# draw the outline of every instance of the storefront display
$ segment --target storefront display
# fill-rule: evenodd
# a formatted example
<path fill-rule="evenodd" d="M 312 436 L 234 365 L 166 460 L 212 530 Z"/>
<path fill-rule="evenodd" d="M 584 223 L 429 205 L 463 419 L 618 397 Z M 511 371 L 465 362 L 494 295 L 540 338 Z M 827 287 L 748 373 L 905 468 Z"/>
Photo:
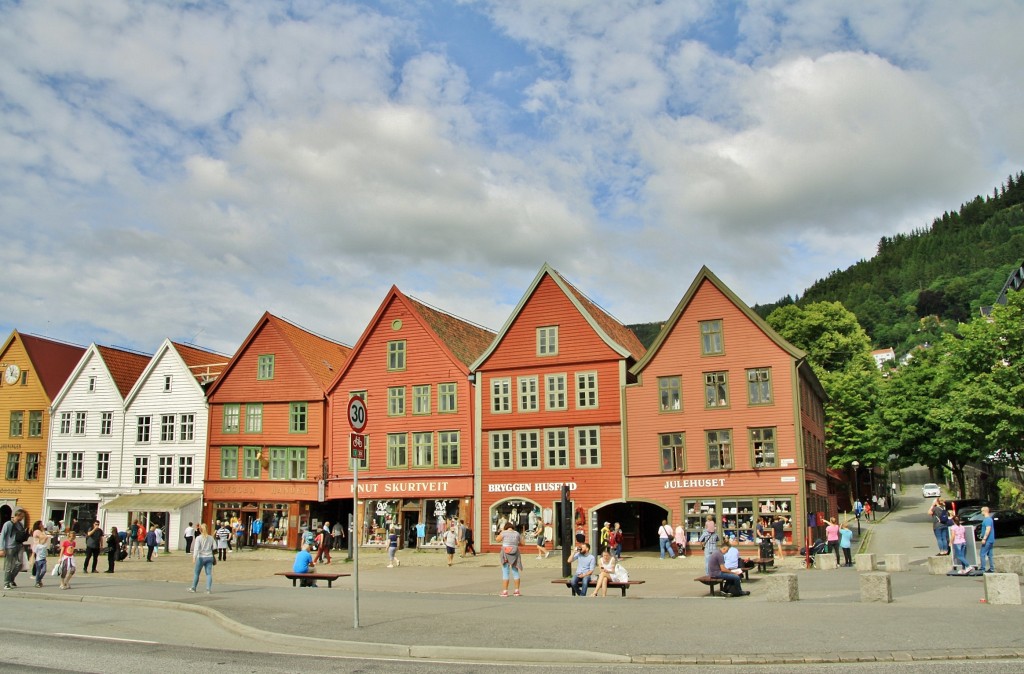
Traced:
<path fill-rule="evenodd" d="M 535 545 L 538 521 L 546 524 L 553 523 L 551 508 L 542 509 L 539 505 L 528 501 L 518 499 L 499 502 L 492 507 L 490 515 L 490 535 L 493 539 L 504 528 L 506 523 L 511 523 L 516 530 L 520 532 L 524 545 Z"/>
<path fill-rule="evenodd" d="M 736 537 L 739 543 L 753 544 L 757 518 L 773 517 L 777 514 L 783 516 L 787 522 L 785 542 L 792 543 L 792 498 L 728 498 L 714 499 L 684 500 L 684 518 L 687 540 L 692 545 L 697 544 L 702 533 L 708 516 L 714 519 L 717 531 L 727 537 Z M 758 510 L 753 507 L 756 501 Z"/>

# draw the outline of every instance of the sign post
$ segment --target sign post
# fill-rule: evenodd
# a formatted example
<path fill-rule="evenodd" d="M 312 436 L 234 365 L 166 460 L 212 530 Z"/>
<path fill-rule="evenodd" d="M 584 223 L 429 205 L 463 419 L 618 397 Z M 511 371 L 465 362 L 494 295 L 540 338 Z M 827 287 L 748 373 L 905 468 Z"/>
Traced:
<path fill-rule="evenodd" d="M 350 462 L 352 466 L 353 478 L 353 515 L 354 523 L 352 532 L 353 558 L 353 570 L 354 628 L 359 628 L 359 568 L 358 557 L 359 543 L 358 536 L 361 531 L 357 516 L 358 512 L 358 472 L 360 463 L 365 457 L 365 437 L 362 433 L 366 426 L 367 415 L 364 401 L 358 397 L 352 397 L 348 403 L 347 414 L 350 426 L 353 432 L 350 436 Z"/>

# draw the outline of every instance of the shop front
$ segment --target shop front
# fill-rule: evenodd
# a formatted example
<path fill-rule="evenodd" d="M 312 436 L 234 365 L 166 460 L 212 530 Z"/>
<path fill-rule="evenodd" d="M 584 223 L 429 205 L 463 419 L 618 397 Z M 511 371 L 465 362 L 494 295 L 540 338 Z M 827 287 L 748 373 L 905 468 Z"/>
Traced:
<path fill-rule="evenodd" d="M 398 532 L 400 548 L 419 547 L 422 532 L 422 548 L 444 550 L 443 535 L 449 527 L 456 526 L 461 519 L 468 527 L 472 527 L 472 479 L 468 477 L 434 478 L 422 480 L 360 480 L 356 516 L 358 526 L 358 541 L 361 546 L 387 548 L 389 533 Z"/>
<path fill-rule="evenodd" d="M 509 523 L 521 534 L 523 545 L 529 547 L 537 544 L 538 523 L 543 523 L 547 550 L 561 547 L 563 538 L 561 492 L 563 484 L 568 484 L 570 491 L 570 506 L 573 523 L 573 531 L 568 533 L 571 540 L 576 531 L 582 531 L 588 540 L 592 538 L 594 524 L 588 506 L 583 503 L 584 496 L 576 482 L 558 483 L 534 482 L 504 482 L 485 485 L 483 489 L 483 503 L 486 521 L 483 535 L 485 539 L 477 548 L 491 552 L 498 551 L 497 535 Z"/>
<path fill-rule="evenodd" d="M 248 545 L 261 545 L 292 549 L 298 548 L 302 532 L 311 526 L 310 512 L 312 507 L 317 505 L 317 486 L 313 484 L 255 484 L 215 483 L 207 485 L 204 521 L 211 527 L 217 522 L 226 522 L 232 525 L 240 521 L 245 530 L 245 540 Z"/>
<path fill-rule="evenodd" d="M 170 551 L 184 549 L 184 531 L 190 522 L 197 522 L 201 511 L 201 494 L 196 492 L 184 493 L 154 493 L 125 494 L 117 496 L 101 506 L 101 521 L 105 529 L 115 526 L 120 530 L 127 530 L 132 523 L 137 521 L 148 529 L 159 526 L 163 533 L 164 544 L 163 548 Z"/>

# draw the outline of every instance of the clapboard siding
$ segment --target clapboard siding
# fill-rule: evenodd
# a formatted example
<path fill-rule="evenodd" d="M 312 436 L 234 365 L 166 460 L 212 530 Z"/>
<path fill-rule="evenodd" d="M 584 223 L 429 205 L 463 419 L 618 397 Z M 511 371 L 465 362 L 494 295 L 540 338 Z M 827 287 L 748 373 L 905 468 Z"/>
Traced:
<path fill-rule="evenodd" d="M 278 401 L 300 401 L 324 398 L 323 389 L 297 357 L 293 348 L 272 323 L 268 322 L 236 360 L 224 380 L 218 383 L 216 390 L 211 396 L 211 402 Z M 273 380 L 257 380 L 258 357 L 271 353 L 275 356 Z"/>

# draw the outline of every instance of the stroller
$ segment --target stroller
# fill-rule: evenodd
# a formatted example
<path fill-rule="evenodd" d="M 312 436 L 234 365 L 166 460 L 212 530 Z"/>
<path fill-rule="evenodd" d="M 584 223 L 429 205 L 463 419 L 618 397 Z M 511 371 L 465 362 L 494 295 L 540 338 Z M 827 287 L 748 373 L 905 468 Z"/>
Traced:
<path fill-rule="evenodd" d="M 828 546 L 826 542 L 821 539 L 816 539 L 808 552 L 806 548 L 801 548 L 800 555 L 805 557 L 808 568 L 813 567 L 816 555 L 826 553 L 828 550 Z"/>

